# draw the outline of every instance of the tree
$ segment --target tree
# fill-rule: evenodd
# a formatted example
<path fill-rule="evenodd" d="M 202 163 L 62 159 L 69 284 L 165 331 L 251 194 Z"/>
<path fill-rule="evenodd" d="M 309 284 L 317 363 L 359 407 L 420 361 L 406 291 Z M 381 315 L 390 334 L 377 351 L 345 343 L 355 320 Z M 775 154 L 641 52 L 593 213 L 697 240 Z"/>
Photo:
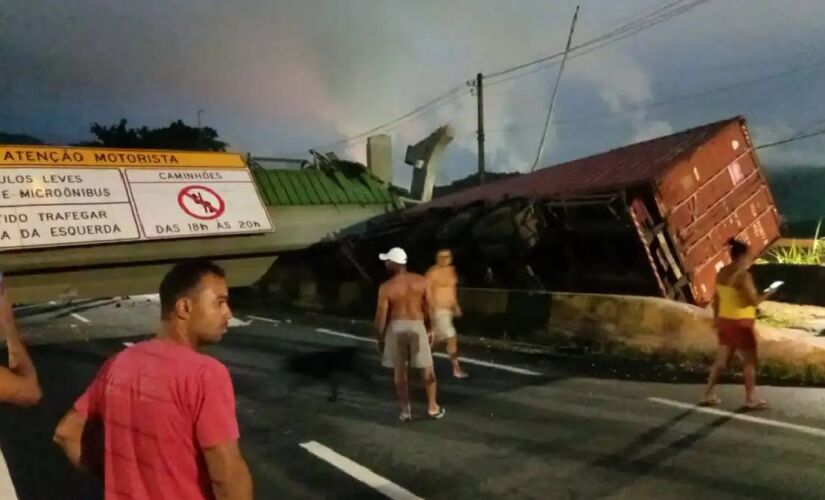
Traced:
<path fill-rule="evenodd" d="M 119 123 L 115 125 L 106 126 L 95 123 L 91 127 L 90 132 L 95 136 L 95 140 L 79 143 L 77 146 L 124 148 L 167 149 L 213 151 L 225 151 L 228 144 L 219 140 L 217 131 L 210 127 L 191 127 L 178 120 L 165 127 L 151 129 L 147 127 L 135 128 L 127 128 L 127 119 L 121 119 Z"/>

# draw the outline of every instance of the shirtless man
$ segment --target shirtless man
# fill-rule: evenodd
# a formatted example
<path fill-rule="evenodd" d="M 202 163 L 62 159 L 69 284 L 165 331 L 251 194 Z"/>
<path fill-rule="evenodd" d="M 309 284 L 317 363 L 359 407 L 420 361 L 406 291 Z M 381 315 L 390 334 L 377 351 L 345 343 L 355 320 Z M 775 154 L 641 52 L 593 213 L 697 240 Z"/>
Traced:
<path fill-rule="evenodd" d="M 437 419 L 444 417 L 445 409 L 436 403 L 436 380 L 433 368 L 433 360 L 431 351 L 432 335 L 425 327 L 425 319 L 430 318 L 432 303 L 431 288 L 426 278 L 420 275 L 406 272 L 407 256 L 403 249 L 395 247 L 385 254 L 380 254 L 379 258 L 385 262 L 393 277 L 381 285 L 378 294 L 377 309 L 375 319 L 379 348 L 383 356 L 383 366 L 394 369 L 394 380 L 398 399 L 401 407 L 400 421 L 410 421 L 412 417 L 408 386 L 408 371 L 409 365 L 420 370 L 428 401 L 428 416 Z"/>
<path fill-rule="evenodd" d="M 452 264 L 452 253 L 448 248 L 437 251 L 436 258 L 436 265 L 432 266 L 425 275 L 430 282 L 433 290 L 433 322 L 436 345 L 446 341 L 447 350 L 453 369 L 453 376 L 457 378 L 465 378 L 469 376 L 460 367 L 457 350 L 457 342 L 456 331 L 453 325 L 453 317 L 461 317 L 462 312 L 458 303 L 456 290 L 457 284 L 457 275 Z"/>

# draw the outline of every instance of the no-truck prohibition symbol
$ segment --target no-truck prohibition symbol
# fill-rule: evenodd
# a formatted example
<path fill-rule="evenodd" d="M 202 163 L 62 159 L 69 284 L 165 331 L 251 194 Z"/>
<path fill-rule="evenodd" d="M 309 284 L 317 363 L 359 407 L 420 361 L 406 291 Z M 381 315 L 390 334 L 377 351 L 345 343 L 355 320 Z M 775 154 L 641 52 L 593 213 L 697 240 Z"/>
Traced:
<path fill-rule="evenodd" d="M 178 203 L 182 210 L 190 216 L 200 220 L 212 220 L 221 216 L 225 210 L 225 202 L 215 191 L 208 187 L 199 185 L 190 185 L 181 189 L 178 195 Z"/>

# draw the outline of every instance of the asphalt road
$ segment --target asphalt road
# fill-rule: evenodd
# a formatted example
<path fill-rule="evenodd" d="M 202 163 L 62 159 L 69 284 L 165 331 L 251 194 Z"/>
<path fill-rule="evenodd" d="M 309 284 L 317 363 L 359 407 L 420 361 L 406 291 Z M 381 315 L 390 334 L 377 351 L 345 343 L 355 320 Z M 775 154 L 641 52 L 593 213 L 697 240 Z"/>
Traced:
<path fill-rule="evenodd" d="M 692 383 L 666 383 L 613 379 L 601 373 L 597 376 L 539 356 L 502 350 L 469 350 L 465 355 L 502 366 L 465 365 L 472 378 L 452 380 L 446 359 L 436 359 L 440 401 L 448 411 L 443 421 L 426 420 L 421 386 L 413 386 L 415 421 L 399 423 L 389 373 L 380 367 L 374 344 L 346 337 L 358 327 L 317 317 L 287 317 L 264 311 L 238 308 L 238 322 L 221 343 L 206 350 L 229 366 L 236 389 L 243 450 L 252 470 L 257 498 L 317 499 L 424 498 L 432 499 L 537 498 L 825 498 L 825 389 L 763 388 L 774 409 L 744 414 L 737 411 L 742 389 L 732 384 L 719 390 L 725 402 L 715 414 L 692 406 L 702 387 Z M 100 486 L 92 479 L 70 469 L 50 439 L 55 424 L 92 377 L 105 358 L 153 330 L 158 304 L 145 298 L 122 301 L 98 301 L 72 306 L 47 305 L 18 311 L 28 335 L 46 394 L 42 405 L 29 410 L 0 407 L 0 445 L 19 499 L 100 498 Z M 285 372 L 283 364 L 286 356 L 352 344 L 362 346 L 361 356 L 375 378 L 376 389 L 346 378 L 338 402 L 327 401 L 328 387 Z"/>

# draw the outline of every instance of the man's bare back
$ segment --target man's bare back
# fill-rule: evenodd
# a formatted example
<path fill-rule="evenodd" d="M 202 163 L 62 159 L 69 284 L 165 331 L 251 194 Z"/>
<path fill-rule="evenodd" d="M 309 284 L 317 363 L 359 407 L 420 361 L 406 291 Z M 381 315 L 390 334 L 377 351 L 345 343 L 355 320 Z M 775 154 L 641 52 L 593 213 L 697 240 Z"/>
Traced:
<path fill-rule="evenodd" d="M 457 304 L 456 289 L 458 280 L 454 266 L 441 266 L 437 265 L 432 267 L 427 271 L 426 278 L 432 283 L 433 305 L 435 309 L 443 309 L 454 310 Z"/>
<path fill-rule="evenodd" d="M 405 272 L 395 276 L 381 285 L 379 292 L 379 301 L 382 296 L 387 300 L 389 308 L 388 315 L 388 320 L 424 320 L 428 313 L 427 295 L 429 283 L 425 277 L 418 274 Z"/>
<path fill-rule="evenodd" d="M 400 420 L 406 422 L 412 419 L 407 376 L 408 368 L 419 368 L 427 396 L 428 416 L 435 419 L 443 418 L 445 412 L 444 408 L 437 404 L 436 378 L 433 369 L 433 360 L 431 349 L 434 333 L 426 328 L 431 319 L 432 305 L 432 288 L 429 281 L 422 275 L 406 272 L 407 254 L 401 247 L 393 247 L 386 253 L 379 254 L 379 258 L 386 263 L 386 268 L 394 276 L 379 287 L 375 321 L 375 325 L 379 350 L 382 356 L 382 365 L 394 370 L 393 380 L 401 409 Z"/>

